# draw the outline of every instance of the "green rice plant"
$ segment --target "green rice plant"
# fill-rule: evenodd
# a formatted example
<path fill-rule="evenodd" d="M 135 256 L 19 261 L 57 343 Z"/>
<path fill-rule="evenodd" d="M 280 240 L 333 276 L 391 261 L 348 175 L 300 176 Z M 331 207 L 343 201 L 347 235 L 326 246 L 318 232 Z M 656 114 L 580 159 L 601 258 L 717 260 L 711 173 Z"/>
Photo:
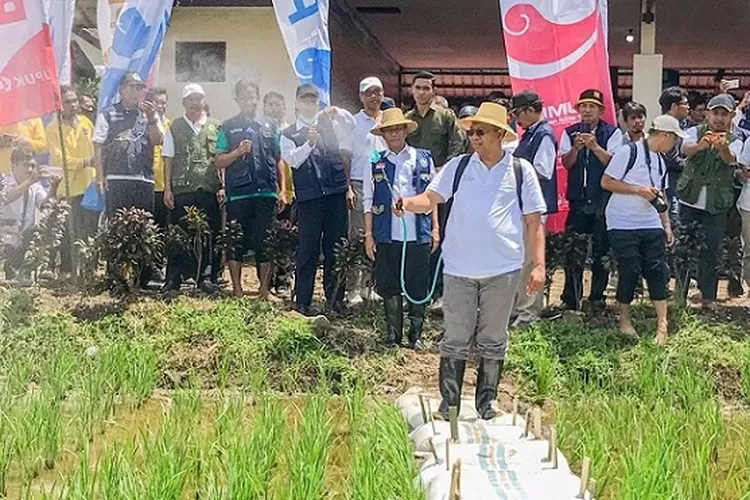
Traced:
<path fill-rule="evenodd" d="M 140 344 L 134 341 L 130 344 L 125 371 L 125 382 L 126 390 L 130 397 L 132 408 L 140 408 L 146 401 L 150 399 L 156 387 L 161 374 L 159 367 L 161 361 L 158 353 L 146 346 Z"/>
<path fill-rule="evenodd" d="M 136 469 L 134 463 L 134 447 L 127 444 L 123 445 L 115 443 L 112 447 L 107 448 L 96 471 L 97 477 L 97 496 L 109 500 L 128 500 L 136 498 L 142 498 L 143 486 L 141 476 Z"/>
<path fill-rule="evenodd" d="M 0 409 L 0 498 L 4 498 L 7 493 L 10 467 L 13 460 L 14 454 L 16 447 L 16 435 L 13 431 L 13 426 L 8 414 Z"/>
<path fill-rule="evenodd" d="M 308 398 L 305 404 L 298 434 L 292 441 L 287 460 L 289 480 L 284 487 L 284 494 L 282 498 L 293 500 L 316 500 L 324 497 L 324 481 L 326 468 L 329 458 L 332 433 L 331 420 L 327 408 L 327 395 L 320 390 Z"/>
<path fill-rule="evenodd" d="M 59 496 L 60 500 L 90 500 L 96 498 L 95 494 L 97 477 L 95 470 L 92 469 L 90 463 L 90 449 L 87 444 L 79 455 L 79 462 L 74 472 L 65 480 L 65 487 Z"/>
<path fill-rule="evenodd" d="M 397 409 L 389 405 L 377 405 L 369 414 L 364 417 L 358 432 L 353 437 L 353 447 L 351 465 L 351 475 L 346 494 L 347 498 L 354 500 L 424 500 L 424 493 L 414 480 L 418 473 L 413 457 L 412 445 L 408 437 L 408 430 L 401 414 Z"/>

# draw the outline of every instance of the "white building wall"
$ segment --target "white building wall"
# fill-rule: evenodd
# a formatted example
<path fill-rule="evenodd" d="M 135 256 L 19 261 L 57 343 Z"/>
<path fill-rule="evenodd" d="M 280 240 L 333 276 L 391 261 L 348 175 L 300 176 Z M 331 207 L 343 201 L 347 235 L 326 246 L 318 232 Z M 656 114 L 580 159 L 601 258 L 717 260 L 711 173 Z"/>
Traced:
<path fill-rule="evenodd" d="M 262 96 L 271 89 L 286 95 L 288 120 L 292 120 L 296 78 L 285 48 L 281 33 L 277 25 L 272 7 L 176 7 L 165 40 L 161 58 L 158 85 L 167 88 L 170 100 L 168 116 L 173 118 L 182 115 L 181 90 L 184 84 L 176 82 L 176 41 L 210 42 L 227 42 L 226 81 L 222 83 L 195 82 L 204 86 L 213 118 L 223 121 L 238 113 L 233 97 L 234 83 L 241 78 L 256 78 L 259 82 Z M 262 103 L 258 109 L 262 113 Z"/>

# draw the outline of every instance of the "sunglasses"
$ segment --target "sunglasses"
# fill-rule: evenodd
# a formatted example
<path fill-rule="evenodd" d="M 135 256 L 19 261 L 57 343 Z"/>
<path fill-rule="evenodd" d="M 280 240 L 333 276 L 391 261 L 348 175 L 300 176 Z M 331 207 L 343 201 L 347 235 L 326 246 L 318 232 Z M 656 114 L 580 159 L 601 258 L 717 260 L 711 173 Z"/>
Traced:
<path fill-rule="evenodd" d="M 483 129 L 479 128 L 472 128 L 466 131 L 468 137 L 472 137 L 475 135 L 480 138 L 484 136 L 487 132 Z"/>

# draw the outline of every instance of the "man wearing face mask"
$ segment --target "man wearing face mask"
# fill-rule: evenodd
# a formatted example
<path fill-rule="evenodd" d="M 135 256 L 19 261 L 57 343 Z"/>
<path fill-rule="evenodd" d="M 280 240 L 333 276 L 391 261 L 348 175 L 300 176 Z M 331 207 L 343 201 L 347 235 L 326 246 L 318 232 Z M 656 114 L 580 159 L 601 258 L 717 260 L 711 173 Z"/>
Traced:
<path fill-rule="evenodd" d="M 370 167 L 373 154 L 385 150 L 385 143 L 382 137 L 370 132 L 380 123 L 382 114 L 381 107 L 384 97 L 382 81 L 375 77 L 369 77 L 362 80 L 359 87 L 362 110 L 354 116 L 356 125 L 343 145 L 344 161 L 349 161 L 351 165 L 350 177 L 351 183 L 351 188 L 348 193 L 349 209 L 349 240 L 354 241 L 360 240 L 364 232 L 364 221 L 363 200 L 364 196 L 363 185 L 365 173 Z M 348 303 L 352 305 L 362 302 L 362 291 L 367 277 L 359 270 L 351 273 L 347 279 L 347 293 Z"/>
<path fill-rule="evenodd" d="M 221 216 L 217 196 L 221 183 L 215 163 L 220 122 L 207 117 L 205 111 L 205 93 L 202 87 L 196 84 L 186 84 L 183 90 L 183 105 L 185 112 L 183 116 L 174 120 L 166 134 L 163 148 L 165 184 L 164 205 L 172 211 L 171 222 L 187 229 L 184 218 L 188 205 L 203 211 L 208 221 L 211 233 L 208 244 L 204 247 L 199 270 L 192 256 L 181 250 L 173 252 L 168 261 L 166 283 L 162 289 L 163 293 L 178 291 L 183 278 L 188 276 L 192 269 L 198 269 L 199 288 L 206 293 L 215 293 L 219 263 L 215 249 L 215 240 L 221 228 Z"/>
<path fill-rule="evenodd" d="M 297 122 L 284 130 L 280 142 L 281 156 L 292 168 L 296 196 L 299 233 L 299 247 L 297 252 L 295 290 L 297 310 L 306 316 L 310 314 L 316 272 L 321 248 L 324 256 L 324 285 L 327 309 L 342 313 L 344 287 L 337 283 L 333 271 L 335 245 L 347 237 L 348 227 L 347 193 L 349 189 L 349 174 L 342 157 L 340 146 L 353 126 L 352 116 L 337 108 L 330 107 L 320 113 L 320 90 L 313 85 L 305 84 L 297 87 L 296 98 Z"/>
<path fill-rule="evenodd" d="M 582 92 L 577 103 L 577 110 L 581 117 L 581 121 L 567 128 L 561 137 L 560 148 L 563 165 L 569 171 L 567 197 L 570 203 L 570 210 L 566 225 L 568 230 L 584 234 L 592 234 L 593 244 L 592 281 L 589 299 L 593 310 L 605 309 L 605 293 L 609 274 L 604 264 L 604 259 L 609 249 L 604 212 L 606 197 L 601 185 L 601 178 L 614 153 L 622 146 L 623 140 L 622 133 L 617 127 L 602 120 L 601 116 L 604 111 L 603 93 L 593 88 Z M 562 298 L 564 308 L 574 310 L 579 309 L 583 290 L 583 262 L 575 268 L 565 269 L 565 286 Z"/>
<path fill-rule="evenodd" d="M 701 256 L 698 272 L 698 284 L 701 291 L 704 309 L 715 310 L 718 284 L 718 261 L 724 239 L 727 233 L 729 214 L 734 204 L 734 179 L 736 162 L 742 150 L 742 141 L 736 138 L 732 131 L 732 119 L 735 107 L 735 98 L 728 94 L 720 94 L 710 100 L 708 106 L 708 123 L 688 130 L 681 149 L 687 159 L 677 186 L 680 203 L 680 217 L 682 223 L 699 222 L 705 232 L 706 247 Z"/>

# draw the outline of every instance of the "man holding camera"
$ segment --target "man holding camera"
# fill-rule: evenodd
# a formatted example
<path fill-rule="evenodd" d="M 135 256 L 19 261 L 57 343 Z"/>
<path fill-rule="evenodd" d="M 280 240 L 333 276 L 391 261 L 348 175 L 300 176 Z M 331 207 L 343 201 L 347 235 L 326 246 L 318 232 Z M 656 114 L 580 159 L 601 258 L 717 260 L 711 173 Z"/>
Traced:
<path fill-rule="evenodd" d="M 577 103 L 577 110 L 581 117 L 581 122 L 568 127 L 561 137 L 560 150 L 564 167 L 569 171 L 567 197 L 570 203 L 570 210 L 567 222 L 567 229 L 579 233 L 592 234 L 593 244 L 592 283 L 589 298 L 593 310 L 605 308 L 604 296 L 609 274 L 604 264 L 604 258 L 609 250 L 604 212 L 606 197 L 601 187 L 601 178 L 614 153 L 622 147 L 622 133 L 617 127 L 602 120 L 601 116 L 604 111 L 603 94 L 600 90 L 588 89 L 581 94 Z M 562 298 L 563 308 L 574 310 L 579 308 L 583 290 L 583 262 L 573 268 L 565 268 L 565 286 Z"/>
<path fill-rule="evenodd" d="M 617 261 L 619 276 L 616 296 L 620 311 L 619 326 L 621 333 L 630 336 L 637 336 L 631 321 L 630 307 L 636 287 L 642 276 L 647 280 L 649 292 L 657 315 L 657 344 L 664 344 L 667 339 L 667 284 L 669 280 L 666 247 L 673 244 L 674 238 L 671 228 L 665 191 L 666 166 L 662 154 L 671 150 L 677 138 L 686 136 L 676 119 L 667 115 L 662 115 L 654 119 L 647 139 L 625 145 L 614 155 L 602 178 L 601 187 L 612 193 L 605 210 L 609 240 Z"/>
<path fill-rule="evenodd" d="M 686 165 L 679 179 L 677 188 L 681 205 L 680 216 L 682 224 L 700 223 L 705 233 L 706 245 L 701 255 L 698 273 L 698 284 L 702 294 L 703 308 L 715 311 L 719 276 L 718 267 L 722 245 L 727 232 L 729 215 L 735 201 L 734 184 L 735 165 L 742 149 L 743 144 L 731 131 L 735 102 L 734 97 L 728 94 L 720 94 L 711 99 L 708 105 L 708 123 L 688 130 L 683 143 L 683 152 L 687 158 Z"/>

